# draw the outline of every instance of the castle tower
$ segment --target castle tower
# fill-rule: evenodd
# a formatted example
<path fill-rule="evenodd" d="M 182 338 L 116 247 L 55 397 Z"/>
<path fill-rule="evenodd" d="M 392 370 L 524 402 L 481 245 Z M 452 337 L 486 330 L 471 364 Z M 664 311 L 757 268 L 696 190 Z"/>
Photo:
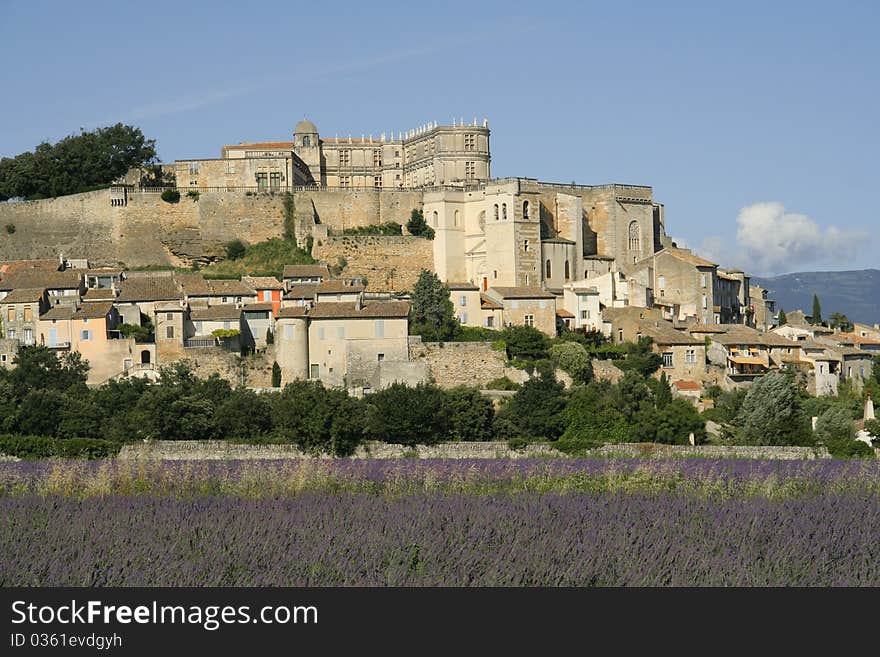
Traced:
<path fill-rule="evenodd" d="M 305 118 L 295 126 L 293 139 L 294 143 L 293 149 L 296 155 L 307 165 L 316 184 L 325 184 L 322 174 L 322 157 L 320 140 L 318 130 L 314 123 Z"/>

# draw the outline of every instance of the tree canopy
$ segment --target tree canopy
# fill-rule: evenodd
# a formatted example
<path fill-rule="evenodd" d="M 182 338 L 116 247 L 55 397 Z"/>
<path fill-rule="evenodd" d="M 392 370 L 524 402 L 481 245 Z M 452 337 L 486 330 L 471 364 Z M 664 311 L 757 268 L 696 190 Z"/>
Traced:
<path fill-rule="evenodd" d="M 421 335 L 425 341 L 448 341 L 453 339 L 457 331 L 458 323 L 455 318 L 449 287 L 441 281 L 435 273 L 422 269 L 414 286 L 411 297 L 410 326 L 410 332 L 415 335 Z"/>
<path fill-rule="evenodd" d="M 154 163 L 156 159 L 155 140 L 147 139 L 138 127 L 118 124 L 66 137 L 54 144 L 43 142 L 31 152 L 22 153 L 12 158 L 0 158 L 0 202 L 12 198 L 38 199 L 72 194 L 104 187 L 125 174 L 129 169 Z"/>

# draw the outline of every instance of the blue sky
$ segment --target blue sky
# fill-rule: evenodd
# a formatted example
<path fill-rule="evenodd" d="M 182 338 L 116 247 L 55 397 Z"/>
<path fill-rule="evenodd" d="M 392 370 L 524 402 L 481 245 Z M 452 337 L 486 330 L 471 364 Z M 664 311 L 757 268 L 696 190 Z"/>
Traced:
<path fill-rule="evenodd" d="M 245 140 L 288 139 L 297 120 L 308 115 L 325 136 L 375 134 L 408 129 L 435 119 L 446 125 L 455 117 L 490 119 L 494 176 L 525 176 L 558 182 L 648 184 L 666 208 L 667 232 L 710 258 L 757 273 L 879 267 L 877 228 L 880 218 L 871 194 L 878 186 L 878 127 L 880 42 L 875 37 L 880 11 L 876 2 L 743 2 L 733 3 L 655 2 L 316 3 L 262 2 L 249 5 L 212 2 L 80 3 L 0 0 L 0 55 L 6 64 L 0 73 L 0 156 L 9 156 L 77 131 L 120 121 L 135 124 L 157 141 L 161 158 L 217 157 L 221 145 Z"/>

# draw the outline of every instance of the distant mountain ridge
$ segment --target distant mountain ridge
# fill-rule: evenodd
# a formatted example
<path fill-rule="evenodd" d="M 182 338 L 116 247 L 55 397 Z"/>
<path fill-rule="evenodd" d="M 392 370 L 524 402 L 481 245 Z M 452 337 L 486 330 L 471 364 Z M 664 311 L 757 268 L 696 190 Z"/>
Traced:
<path fill-rule="evenodd" d="M 871 324 L 880 322 L 880 269 L 867 269 L 865 270 L 821 272 L 800 272 L 771 277 L 753 279 L 753 282 L 768 290 L 768 297 L 777 301 L 777 307 L 786 311 L 801 309 L 809 315 L 812 311 L 813 294 L 817 294 L 821 304 L 823 319 L 827 319 L 834 312 L 845 313 L 850 320 Z"/>

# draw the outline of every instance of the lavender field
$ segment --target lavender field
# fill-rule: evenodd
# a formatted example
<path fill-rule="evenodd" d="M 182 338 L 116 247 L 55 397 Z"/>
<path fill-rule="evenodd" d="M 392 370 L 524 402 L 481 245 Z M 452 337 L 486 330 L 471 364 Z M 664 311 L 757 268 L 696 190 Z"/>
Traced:
<path fill-rule="evenodd" d="M 828 585 L 879 585 L 880 577 L 880 468 L 875 462 L 555 459 L 527 461 L 386 461 L 154 462 L 0 463 L 0 585 L 38 586 L 57 585 L 407 586 Z"/>

